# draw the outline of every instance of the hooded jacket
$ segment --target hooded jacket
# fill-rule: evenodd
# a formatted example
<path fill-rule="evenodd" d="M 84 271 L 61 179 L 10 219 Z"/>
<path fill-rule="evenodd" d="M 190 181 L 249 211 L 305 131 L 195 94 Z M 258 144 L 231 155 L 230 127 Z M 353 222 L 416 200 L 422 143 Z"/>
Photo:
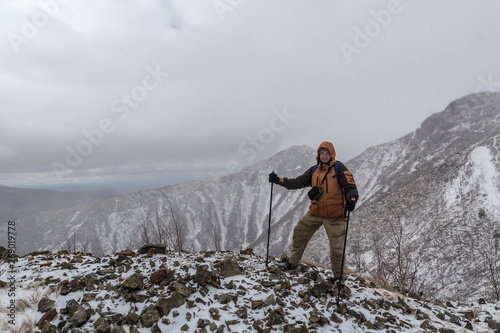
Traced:
<path fill-rule="evenodd" d="M 321 143 L 317 150 L 317 167 L 313 172 L 314 166 L 310 168 L 302 175 L 293 179 L 281 178 L 278 184 L 288 189 L 297 189 L 312 186 L 321 186 L 323 194 L 316 200 L 311 200 L 309 208 L 310 213 L 315 216 L 336 220 L 345 221 L 345 197 L 357 201 L 358 197 L 357 187 L 352 174 L 342 162 L 338 161 L 339 171 L 339 179 L 337 179 L 334 166 L 337 161 L 335 159 L 336 153 L 332 143 L 326 141 Z M 331 159 L 329 163 L 322 163 L 319 157 L 319 153 L 322 148 L 326 148 L 330 153 Z"/>

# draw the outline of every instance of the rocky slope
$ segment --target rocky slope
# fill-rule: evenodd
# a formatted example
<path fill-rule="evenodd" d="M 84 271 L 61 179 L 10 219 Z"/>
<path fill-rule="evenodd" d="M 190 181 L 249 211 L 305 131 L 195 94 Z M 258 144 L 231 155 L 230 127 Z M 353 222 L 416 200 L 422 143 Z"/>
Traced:
<path fill-rule="evenodd" d="M 19 258 L 14 268 L 18 273 L 11 274 L 6 262 L 0 265 L 0 312 L 4 313 L 0 322 L 1 332 L 96 332 L 100 333 L 141 332 L 332 332 L 372 332 L 378 330 L 389 332 L 496 332 L 500 327 L 500 304 L 489 304 L 481 300 L 468 304 L 432 302 L 387 290 L 366 278 L 355 274 L 349 275 L 346 284 L 342 289 L 340 306 L 336 305 L 337 291 L 329 281 L 330 271 L 311 265 L 304 265 L 299 272 L 284 273 L 275 268 L 276 260 L 272 259 L 266 269 L 263 258 L 254 255 L 251 250 L 232 252 L 173 253 L 156 246 L 146 246 L 137 251 L 126 250 L 116 254 L 99 258 L 84 253 L 50 252 L 36 253 Z"/>

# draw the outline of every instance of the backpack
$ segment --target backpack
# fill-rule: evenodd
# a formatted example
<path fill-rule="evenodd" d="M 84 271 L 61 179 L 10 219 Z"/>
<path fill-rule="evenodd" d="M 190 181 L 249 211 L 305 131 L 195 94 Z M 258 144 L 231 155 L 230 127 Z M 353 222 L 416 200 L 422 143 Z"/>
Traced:
<path fill-rule="evenodd" d="M 340 172 L 339 161 L 336 161 L 334 167 L 336 176 L 339 182 L 340 182 L 339 173 Z M 318 165 L 317 163 L 315 166 L 314 164 L 312 171 L 312 173 L 313 175 Z"/>

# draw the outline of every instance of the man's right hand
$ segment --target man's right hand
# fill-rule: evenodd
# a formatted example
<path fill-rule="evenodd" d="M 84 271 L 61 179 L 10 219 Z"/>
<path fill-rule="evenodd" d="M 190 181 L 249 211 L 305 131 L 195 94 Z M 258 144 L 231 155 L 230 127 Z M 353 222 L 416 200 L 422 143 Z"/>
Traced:
<path fill-rule="evenodd" d="M 279 183 L 279 178 L 275 172 L 273 170 L 273 172 L 269 174 L 269 182 L 277 184 Z"/>

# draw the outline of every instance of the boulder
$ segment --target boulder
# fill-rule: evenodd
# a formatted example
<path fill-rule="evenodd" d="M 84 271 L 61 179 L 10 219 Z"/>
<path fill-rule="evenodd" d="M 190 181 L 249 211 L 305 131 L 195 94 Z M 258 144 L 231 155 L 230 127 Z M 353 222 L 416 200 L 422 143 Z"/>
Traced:
<path fill-rule="evenodd" d="M 151 251 L 149 250 L 153 250 L 154 253 L 159 254 L 166 254 L 166 245 L 162 244 L 146 244 L 139 249 L 139 253 L 142 254 L 149 254 L 147 253 Z"/>
<path fill-rule="evenodd" d="M 123 282 L 121 286 L 125 289 L 129 291 L 131 291 L 142 290 L 144 286 L 143 279 L 144 281 L 145 277 L 139 273 L 135 273 L 129 277 Z"/>
<path fill-rule="evenodd" d="M 143 327 L 147 328 L 151 327 L 158 322 L 158 321 L 160 317 L 159 311 L 155 305 L 151 304 L 145 308 L 141 314 L 140 319 L 140 321 Z"/>

